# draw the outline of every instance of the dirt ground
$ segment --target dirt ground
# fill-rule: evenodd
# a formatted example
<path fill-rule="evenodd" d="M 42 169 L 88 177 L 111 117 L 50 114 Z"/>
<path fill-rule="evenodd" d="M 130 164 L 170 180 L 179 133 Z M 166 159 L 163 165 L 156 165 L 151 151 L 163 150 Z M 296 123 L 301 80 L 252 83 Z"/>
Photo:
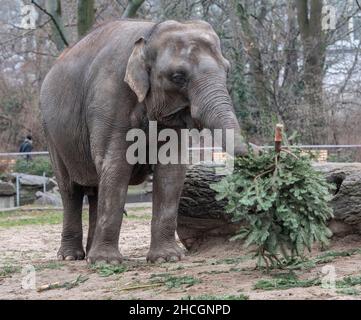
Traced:
<path fill-rule="evenodd" d="M 295 270 L 273 270 L 269 273 L 255 269 L 255 261 L 246 249 L 239 244 L 225 242 L 216 246 L 209 242 L 197 252 L 187 254 L 183 261 L 175 263 L 147 264 L 145 260 L 150 241 L 150 207 L 145 207 L 128 208 L 128 217 L 124 217 L 120 239 L 120 247 L 125 260 L 122 267 L 101 266 L 97 269 L 91 268 L 83 261 L 55 261 L 56 253 L 60 242 L 61 222 L 48 215 L 56 215 L 61 221 L 61 213 L 46 213 L 48 218 L 44 218 L 45 212 L 21 212 L 13 216 L 9 213 L 0 216 L 0 299 L 185 299 L 190 298 L 217 299 L 222 298 L 247 299 L 361 299 L 361 251 L 353 250 L 360 248 L 361 238 L 357 236 L 352 236 L 333 243 L 325 252 L 313 251 L 310 259 L 324 255 L 315 265 Z M 278 287 L 257 289 L 263 280 L 270 284 L 286 274 L 296 276 L 300 281 L 294 288 L 282 289 Z M 336 278 L 336 283 L 343 283 L 342 288 L 331 289 L 319 284 L 307 285 L 307 280 L 316 278 L 325 281 L 334 274 Z M 35 271 L 35 286 L 23 288 L 29 276 L 23 268 L 28 265 L 34 266 Z M 87 231 L 86 220 L 84 226 L 84 235 Z M 344 282 L 345 277 L 351 277 L 349 281 Z M 48 289 L 39 292 L 39 288 Z"/>

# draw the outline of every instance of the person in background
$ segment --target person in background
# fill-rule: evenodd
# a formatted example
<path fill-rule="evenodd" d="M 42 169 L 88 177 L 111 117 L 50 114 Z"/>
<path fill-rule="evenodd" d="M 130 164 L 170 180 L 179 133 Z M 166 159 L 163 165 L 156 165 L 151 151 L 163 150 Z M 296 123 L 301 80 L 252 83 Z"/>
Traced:
<path fill-rule="evenodd" d="M 31 152 L 33 148 L 33 144 L 32 137 L 31 135 L 27 135 L 25 139 L 20 146 L 20 148 L 19 152 L 23 153 L 24 152 Z M 32 159 L 31 156 L 32 155 L 26 155 L 26 158 L 28 161 Z"/>

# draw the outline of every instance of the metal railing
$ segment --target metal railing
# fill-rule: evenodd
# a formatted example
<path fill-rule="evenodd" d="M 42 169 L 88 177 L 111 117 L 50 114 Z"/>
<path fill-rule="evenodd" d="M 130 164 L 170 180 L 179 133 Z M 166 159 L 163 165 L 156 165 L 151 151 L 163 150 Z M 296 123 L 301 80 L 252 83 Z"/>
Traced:
<path fill-rule="evenodd" d="M 340 145 L 291 145 L 287 146 L 288 148 L 295 149 L 315 150 L 315 152 L 321 152 L 319 151 L 329 150 L 352 149 L 357 149 L 361 148 L 361 144 L 353 144 L 347 145 L 344 144 Z M 10 162 L 13 166 L 16 158 L 20 157 L 24 157 L 28 155 L 33 156 L 49 156 L 49 151 L 38 151 L 36 152 L 4 152 L 0 153 L 0 158 L 15 158 Z M 15 175 L 16 199 L 16 206 L 19 207 L 20 205 L 21 173 Z M 222 152 L 222 148 L 218 147 L 190 147 L 187 149 L 191 152 L 198 150 L 204 150 L 202 151 L 210 150 L 214 151 L 214 154 L 218 152 Z M 263 149 L 270 149 L 275 147 L 273 145 L 258 146 Z M 43 186 L 43 192 L 45 193 L 47 190 L 47 184 L 46 179 L 44 179 Z M 45 178 L 51 178 L 46 176 L 45 171 L 42 176 Z M 327 151 L 326 153 L 326 161 L 327 159 Z M 35 159 L 28 161 L 36 161 Z"/>

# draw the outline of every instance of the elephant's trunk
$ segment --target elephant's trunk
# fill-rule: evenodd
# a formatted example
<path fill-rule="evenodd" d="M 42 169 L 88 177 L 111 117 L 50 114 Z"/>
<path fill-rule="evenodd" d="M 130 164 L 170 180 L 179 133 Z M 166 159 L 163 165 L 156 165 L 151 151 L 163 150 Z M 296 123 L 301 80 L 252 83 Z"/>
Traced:
<path fill-rule="evenodd" d="M 193 81 L 190 87 L 190 94 L 192 118 L 197 120 L 203 127 L 208 128 L 212 130 L 217 129 L 222 129 L 222 149 L 227 152 L 231 151 L 226 149 L 227 143 L 226 129 L 232 129 L 233 131 L 234 150 L 234 155 L 245 155 L 248 151 L 247 145 L 243 142 L 238 121 L 235 115 L 233 105 L 226 86 L 226 78 L 221 76 L 210 74 L 205 74 Z"/>

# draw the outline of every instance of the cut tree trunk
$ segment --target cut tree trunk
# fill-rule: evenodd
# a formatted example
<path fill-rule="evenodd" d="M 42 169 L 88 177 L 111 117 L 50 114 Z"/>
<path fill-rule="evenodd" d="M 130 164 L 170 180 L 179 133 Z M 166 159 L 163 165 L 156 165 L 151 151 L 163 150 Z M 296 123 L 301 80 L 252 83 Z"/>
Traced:
<path fill-rule="evenodd" d="M 179 206 L 178 215 L 178 223 L 177 232 L 180 239 L 187 249 L 196 249 L 201 244 L 211 238 L 219 238 L 223 241 L 233 236 L 240 227 L 240 223 L 235 223 L 231 221 L 231 217 L 225 211 L 225 201 L 215 201 L 216 192 L 211 189 L 209 185 L 222 179 L 224 177 L 215 173 L 215 168 L 210 166 L 193 166 L 188 170 Z M 333 183 L 336 187 L 331 204 L 334 210 L 334 218 L 329 221 L 329 226 L 335 237 L 342 237 L 351 234 L 361 233 L 361 163 L 318 163 L 314 165 L 315 169 L 323 173 L 328 181 Z"/>

